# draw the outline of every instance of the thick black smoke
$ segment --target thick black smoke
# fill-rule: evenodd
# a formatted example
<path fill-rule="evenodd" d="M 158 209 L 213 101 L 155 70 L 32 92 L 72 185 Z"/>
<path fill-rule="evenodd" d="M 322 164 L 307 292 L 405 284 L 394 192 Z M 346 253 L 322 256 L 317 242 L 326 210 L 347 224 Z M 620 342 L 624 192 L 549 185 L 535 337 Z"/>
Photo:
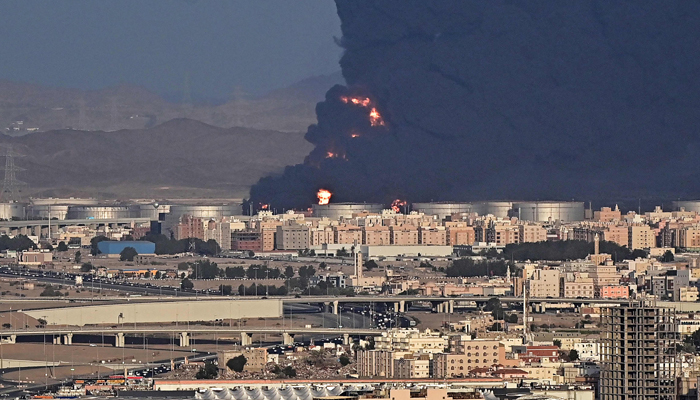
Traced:
<path fill-rule="evenodd" d="M 317 146 L 303 164 L 287 168 L 282 176 L 264 178 L 251 190 L 252 199 L 282 207 L 303 207 L 315 202 L 316 189 L 324 186 L 334 191 L 333 201 L 389 201 L 398 197 L 414 201 L 495 199 L 584 199 L 659 195 L 692 197 L 700 194 L 697 157 L 700 146 L 700 2 L 684 0 L 475 1 L 461 0 L 335 0 L 342 25 L 344 54 L 341 65 L 348 87 L 335 86 L 317 107 L 318 125 L 311 126 L 305 138 Z M 342 96 L 367 97 L 383 118 L 384 126 L 370 126 L 368 107 L 341 101 Z"/>

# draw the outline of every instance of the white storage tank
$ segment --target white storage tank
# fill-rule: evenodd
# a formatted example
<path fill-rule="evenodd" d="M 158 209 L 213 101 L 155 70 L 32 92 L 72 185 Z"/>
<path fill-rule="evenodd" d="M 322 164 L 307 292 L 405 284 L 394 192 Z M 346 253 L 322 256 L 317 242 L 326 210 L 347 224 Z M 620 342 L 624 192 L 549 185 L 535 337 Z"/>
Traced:
<path fill-rule="evenodd" d="M 521 202 L 513 203 L 511 215 L 521 220 L 537 222 L 560 221 L 570 222 L 581 221 L 585 219 L 585 206 L 583 202 L 537 201 L 539 202 Z"/>

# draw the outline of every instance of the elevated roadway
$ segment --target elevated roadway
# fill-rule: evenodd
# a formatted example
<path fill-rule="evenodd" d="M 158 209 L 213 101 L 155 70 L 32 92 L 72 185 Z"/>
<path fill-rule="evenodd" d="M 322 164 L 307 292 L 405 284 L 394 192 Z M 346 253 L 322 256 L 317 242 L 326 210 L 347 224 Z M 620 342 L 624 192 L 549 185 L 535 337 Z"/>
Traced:
<path fill-rule="evenodd" d="M 225 327 L 219 326 L 207 326 L 182 324 L 177 326 L 159 327 L 144 326 L 80 327 L 53 327 L 49 325 L 44 328 L 38 328 L 22 330 L 5 330 L 0 332 L 0 339 L 7 344 L 15 344 L 18 337 L 29 336 L 36 336 L 51 337 L 54 343 L 69 345 L 73 344 L 73 335 L 107 335 L 114 336 L 114 343 L 116 347 L 125 347 L 125 336 L 130 335 L 138 336 L 147 335 L 158 335 L 179 338 L 180 346 L 185 347 L 190 345 L 190 338 L 192 334 L 216 335 L 238 335 L 241 339 L 241 346 L 252 345 L 252 334 L 262 334 L 272 336 L 280 336 L 283 344 L 293 344 L 295 335 L 319 335 L 343 337 L 344 343 L 349 344 L 352 337 L 374 335 L 380 334 L 381 330 L 373 329 L 339 328 L 296 328 L 292 327 L 286 328 Z"/>

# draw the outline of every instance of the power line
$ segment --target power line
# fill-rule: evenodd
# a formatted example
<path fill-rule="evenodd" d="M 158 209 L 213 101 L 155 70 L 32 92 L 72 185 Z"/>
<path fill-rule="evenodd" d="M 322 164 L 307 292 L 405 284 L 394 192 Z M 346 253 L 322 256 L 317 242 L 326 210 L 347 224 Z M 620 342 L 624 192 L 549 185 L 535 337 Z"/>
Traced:
<path fill-rule="evenodd" d="M 20 187 L 27 186 L 27 183 L 20 181 L 16 179 L 16 172 L 26 170 L 23 168 L 17 167 L 14 162 L 14 157 L 24 157 L 21 154 L 14 152 L 12 145 L 7 145 L 5 154 L 4 155 L 6 160 L 4 169 L 5 173 L 3 187 L 0 193 L 0 201 L 6 201 L 19 202 L 21 198 L 20 191 Z"/>

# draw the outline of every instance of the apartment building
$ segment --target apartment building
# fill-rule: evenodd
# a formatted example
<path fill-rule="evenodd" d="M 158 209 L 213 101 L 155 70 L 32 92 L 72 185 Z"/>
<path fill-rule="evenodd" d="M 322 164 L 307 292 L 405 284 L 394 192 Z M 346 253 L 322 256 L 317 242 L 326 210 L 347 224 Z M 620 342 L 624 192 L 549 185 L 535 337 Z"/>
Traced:
<path fill-rule="evenodd" d="M 519 226 L 520 232 L 520 241 L 523 243 L 533 243 L 545 241 L 547 240 L 547 230 L 543 227 L 539 225 L 533 224 L 528 224 Z"/>
<path fill-rule="evenodd" d="M 394 360 L 394 367 L 393 378 L 398 379 L 429 378 L 431 371 L 431 360 L 428 354 L 423 354 L 416 356 L 412 354 L 407 354 L 402 357 Z"/>
<path fill-rule="evenodd" d="M 428 329 L 422 332 L 417 329 L 396 329 L 381 333 L 383 334 L 374 338 L 376 350 L 384 350 L 411 353 L 424 353 L 429 354 L 443 352 L 447 346 L 447 338 L 442 336 L 439 332 L 434 332 Z"/>
<path fill-rule="evenodd" d="M 333 227 L 334 231 L 334 235 L 335 243 L 338 244 L 359 245 L 362 244 L 363 238 L 363 231 L 360 227 L 352 225 L 343 224 L 335 227 Z"/>
<path fill-rule="evenodd" d="M 383 246 L 391 244 L 390 233 L 390 228 L 383 226 L 365 226 L 362 230 L 362 244 L 367 245 Z"/>
<path fill-rule="evenodd" d="M 629 298 L 629 287 L 620 285 L 614 285 L 612 286 L 602 286 L 600 289 L 600 298 L 607 299 L 625 299 Z"/>
<path fill-rule="evenodd" d="M 308 249 L 310 245 L 310 229 L 308 226 L 293 224 L 291 225 L 278 226 L 276 230 L 275 239 L 275 248 L 281 250 L 301 250 Z"/>
<path fill-rule="evenodd" d="M 678 246 L 682 248 L 689 249 L 696 249 L 700 248 L 700 227 L 696 226 L 690 226 L 682 228 L 678 232 Z"/>
<path fill-rule="evenodd" d="M 375 349 L 371 350 L 357 350 L 356 364 L 357 372 L 360 377 L 381 377 L 392 378 L 394 375 L 395 360 L 402 358 L 406 355 L 411 355 L 414 353 L 398 352 L 390 350 L 380 350 Z"/>
<path fill-rule="evenodd" d="M 656 236 L 652 228 L 648 225 L 633 225 L 629 226 L 628 235 L 628 248 L 633 250 L 640 249 L 645 249 L 652 248 L 656 247 Z"/>
<path fill-rule="evenodd" d="M 595 298 L 595 291 L 593 278 L 588 277 L 587 274 L 575 273 L 567 273 L 561 277 L 560 288 L 560 297 L 567 298 Z"/>
<path fill-rule="evenodd" d="M 418 231 L 418 236 L 419 244 L 426 245 L 438 245 L 442 246 L 446 245 L 447 241 L 446 236 L 446 232 L 445 228 L 441 226 L 442 227 L 420 227 Z"/>
<path fill-rule="evenodd" d="M 593 221 L 604 222 L 612 222 L 621 220 L 621 213 L 617 205 L 616 205 L 614 210 L 609 207 L 603 207 L 598 211 L 594 211 L 593 216 Z"/>
<path fill-rule="evenodd" d="M 190 215 L 185 214 L 181 216 L 178 225 L 175 226 L 175 232 L 173 232 L 176 239 L 180 240 L 190 238 L 197 238 L 204 241 L 205 233 L 204 235 L 205 226 L 205 222 L 200 218 L 195 218 Z"/>
<path fill-rule="evenodd" d="M 451 246 L 462 245 L 472 245 L 475 241 L 475 234 L 474 227 L 461 223 L 461 225 L 454 226 L 450 225 L 455 223 L 446 222 L 446 244 Z"/>
<path fill-rule="evenodd" d="M 627 226 L 609 226 L 603 230 L 601 239 L 606 241 L 615 243 L 620 246 L 629 246 L 629 231 Z"/>
<path fill-rule="evenodd" d="M 310 246 L 319 246 L 325 244 L 334 244 L 335 242 L 333 229 L 329 227 L 321 227 L 317 228 L 312 228 L 310 231 Z"/>
<path fill-rule="evenodd" d="M 534 269 L 529 277 L 529 283 L 530 297 L 537 298 L 558 297 L 560 294 L 560 271 L 556 269 Z"/>
<path fill-rule="evenodd" d="M 392 245 L 419 245 L 418 232 L 417 227 L 410 225 L 399 225 L 395 226 L 390 226 L 390 240 Z"/>

